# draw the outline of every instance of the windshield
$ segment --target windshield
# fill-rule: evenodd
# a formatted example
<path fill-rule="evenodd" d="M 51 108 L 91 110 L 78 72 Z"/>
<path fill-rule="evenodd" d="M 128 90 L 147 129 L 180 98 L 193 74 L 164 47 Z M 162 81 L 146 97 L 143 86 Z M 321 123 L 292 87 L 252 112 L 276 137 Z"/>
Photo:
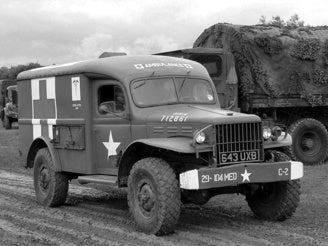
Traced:
<path fill-rule="evenodd" d="M 132 84 L 132 94 L 136 105 L 144 107 L 155 106 L 169 104 L 187 103 L 200 104 L 215 104 L 215 99 L 214 94 L 210 83 L 206 80 L 200 79 L 181 77 L 177 77 L 173 78 L 172 77 L 168 78 L 155 78 L 136 81 Z"/>

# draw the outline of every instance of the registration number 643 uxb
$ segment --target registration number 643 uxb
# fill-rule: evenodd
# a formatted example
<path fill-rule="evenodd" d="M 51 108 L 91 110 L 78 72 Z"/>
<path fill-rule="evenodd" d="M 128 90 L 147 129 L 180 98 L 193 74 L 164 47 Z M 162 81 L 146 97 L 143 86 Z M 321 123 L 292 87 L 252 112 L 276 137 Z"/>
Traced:
<path fill-rule="evenodd" d="M 246 162 L 259 160 L 259 151 L 257 150 L 253 150 L 255 151 L 250 151 L 234 152 L 220 153 L 220 163 L 227 163 L 242 162 Z"/>

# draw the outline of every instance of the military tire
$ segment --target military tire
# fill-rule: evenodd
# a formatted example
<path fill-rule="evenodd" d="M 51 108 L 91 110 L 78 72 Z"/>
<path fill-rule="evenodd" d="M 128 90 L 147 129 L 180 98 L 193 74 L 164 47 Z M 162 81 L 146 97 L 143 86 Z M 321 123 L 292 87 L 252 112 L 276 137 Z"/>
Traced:
<path fill-rule="evenodd" d="M 292 216 L 296 209 L 299 203 L 300 199 L 300 184 L 299 180 L 294 180 L 290 181 L 280 182 L 267 183 L 260 185 L 258 189 L 254 193 L 250 193 L 246 194 L 246 199 L 250 208 L 256 216 L 262 219 L 269 220 L 275 220 L 282 221 L 287 219 Z M 281 161 L 285 161 L 290 160 L 290 157 L 282 152 L 276 151 L 272 151 L 272 154 L 274 154 L 274 159 L 276 162 Z"/>
<path fill-rule="evenodd" d="M 6 129 L 7 129 L 7 130 L 12 128 L 12 124 L 10 123 L 12 123 L 10 118 L 8 116 L 4 115 L 3 127 Z"/>
<path fill-rule="evenodd" d="M 320 121 L 310 118 L 305 118 L 295 121 L 289 128 L 289 133 L 291 134 L 293 142 L 292 145 L 286 148 L 286 152 L 290 155 L 293 160 L 301 161 L 306 165 L 311 165 L 322 164 L 328 156 L 328 132 L 324 125 Z"/>
<path fill-rule="evenodd" d="M 128 180 L 128 203 L 130 212 L 138 227 L 144 232 L 159 235 L 164 235 L 173 231 L 178 221 L 180 214 L 180 210 L 181 196 L 178 181 L 174 172 L 167 162 L 158 158 L 145 158 L 135 163 L 130 173 Z"/>
<path fill-rule="evenodd" d="M 63 173 L 54 171 L 54 164 L 51 157 L 49 150 L 47 148 L 43 148 L 38 151 L 34 161 L 34 184 L 37 201 L 42 205 L 52 207 L 59 206 L 65 203 L 68 191 L 68 180 L 67 176 Z"/>

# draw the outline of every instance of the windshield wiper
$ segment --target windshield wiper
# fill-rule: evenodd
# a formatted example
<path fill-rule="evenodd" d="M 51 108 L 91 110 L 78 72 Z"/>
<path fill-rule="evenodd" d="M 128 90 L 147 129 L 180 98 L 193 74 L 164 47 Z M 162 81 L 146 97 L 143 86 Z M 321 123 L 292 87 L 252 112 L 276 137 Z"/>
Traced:
<path fill-rule="evenodd" d="M 187 77 L 184 77 L 184 78 L 178 92 L 180 93 L 184 84 L 185 81 Z M 187 75 L 189 75 L 191 71 L 189 70 L 187 73 Z"/>
<path fill-rule="evenodd" d="M 138 88 L 143 86 L 143 84 L 144 86 L 146 82 L 146 78 L 143 82 L 142 80 L 142 83 L 133 88 L 135 89 L 134 90 Z M 155 72 L 154 70 L 151 75 L 150 74 L 149 78 L 153 76 L 154 76 Z"/>
<path fill-rule="evenodd" d="M 135 90 L 140 87 L 141 87 L 146 84 L 145 79 L 144 81 L 135 87 L 134 86 L 134 90 Z"/>

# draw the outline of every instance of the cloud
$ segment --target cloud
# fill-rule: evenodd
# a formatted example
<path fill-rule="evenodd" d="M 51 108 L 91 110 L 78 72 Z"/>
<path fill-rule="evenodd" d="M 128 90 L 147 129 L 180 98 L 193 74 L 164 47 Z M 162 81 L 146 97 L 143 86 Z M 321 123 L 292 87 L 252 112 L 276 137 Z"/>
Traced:
<path fill-rule="evenodd" d="M 161 34 L 144 37 L 138 37 L 135 41 L 131 42 L 127 42 L 123 44 L 113 42 L 114 40 L 113 36 L 109 34 L 100 33 L 96 33 L 89 36 L 83 39 L 80 44 L 75 51 L 73 56 L 77 59 L 92 59 L 97 57 L 104 52 L 122 52 L 126 53 L 130 55 L 138 55 L 158 53 L 158 52 L 178 49 L 179 47 L 178 43 L 171 38 Z"/>
<path fill-rule="evenodd" d="M 161 34 L 159 35 L 153 35 L 149 37 L 141 37 L 136 39 L 133 43 L 132 47 L 128 48 L 130 49 L 132 54 L 149 54 L 156 53 L 161 51 L 165 51 L 178 49 L 179 45 L 173 38 Z"/>
<path fill-rule="evenodd" d="M 291 0 L 287 2 L 283 0 L 250 0 L 242 2 L 237 0 L 224 1 L 210 0 L 199 1 L 195 0 L 145 0 L 141 1 L 129 0 L 72 0 L 68 1 L 60 0 L 33 0 L 25 1 L 17 0 L 3 1 L 1 2 L 0 15 L 0 66 L 7 66 L 31 62 L 38 62 L 44 65 L 61 63 L 97 57 L 104 51 L 122 51 L 131 54 L 149 54 L 158 52 L 190 47 L 203 30 L 219 22 L 227 22 L 237 24 L 257 24 L 261 15 L 266 15 L 268 20 L 274 15 L 279 15 L 285 19 L 296 13 L 307 23 L 314 25 L 328 23 L 328 17 L 324 11 L 327 7 L 326 1 L 314 0 L 310 3 L 304 0 Z"/>
<path fill-rule="evenodd" d="M 183 27 L 186 23 L 188 5 L 186 0 L 180 2 L 152 1 L 144 1 L 140 2 L 128 0 L 124 1 L 104 1 L 100 0 L 88 1 L 79 1 L 75 0 L 69 1 L 31 0 L 27 4 L 16 0 L 12 0 L 0 7 L 0 47 L 7 47 L 2 52 L 0 58 L 0 65 L 12 65 L 30 62 L 39 62 L 43 65 L 55 64 L 96 57 L 104 50 L 123 51 L 133 54 L 148 54 L 169 49 L 174 49 L 180 46 L 191 46 L 195 35 L 186 34 L 192 32 L 197 33 L 197 29 Z"/>
<path fill-rule="evenodd" d="M 103 51 L 108 51 L 113 49 L 114 48 L 110 45 L 114 42 L 113 41 L 112 35 L 108 34 L 96 33 L 83 39 L 82 40 L 80 46 L 76 49 L 75 53 L 78 58 L 83 59 L 90 59 L 98 57 Z"/>

